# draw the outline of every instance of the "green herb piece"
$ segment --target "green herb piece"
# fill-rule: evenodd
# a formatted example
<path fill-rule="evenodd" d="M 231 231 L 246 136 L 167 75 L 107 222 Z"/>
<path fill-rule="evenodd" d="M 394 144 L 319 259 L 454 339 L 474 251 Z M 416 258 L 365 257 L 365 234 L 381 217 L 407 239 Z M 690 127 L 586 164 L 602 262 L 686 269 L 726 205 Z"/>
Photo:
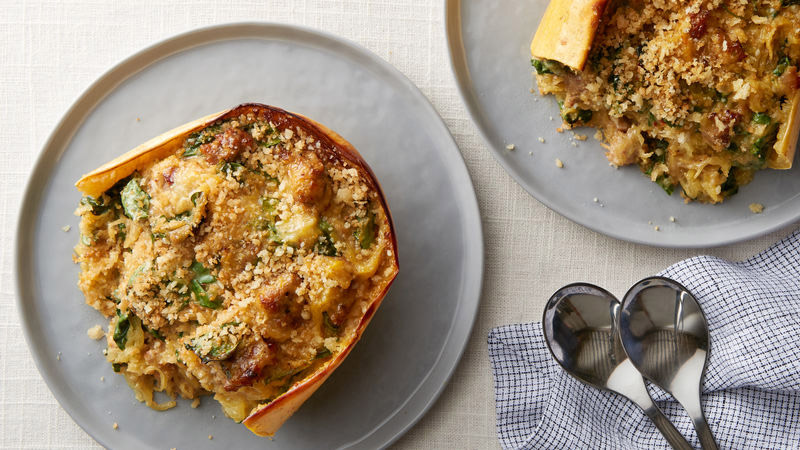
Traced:
<path fill-rule="evenodd" d="M 317 350 L 317 352 L 315 356 L 315 359 L 319 359 L 326 358 L 332 355 L 332 353 L 328 348 L 324 347 L 322 348 Z"/>
<path fill-rule="evenodd" d="M 571 125 L 577 123 L 588 123 L 591 119 L 593 114 L 592 110 L 578 109 L 576 113 L 570 113 L 562 114 L 562 118 L 566 121 L 565 122 Z"/>
<path fill-rule="evenodd" d="M 150 197 L 139 185 L 136 179 L 131 179 L 122 190 L 121 195 L 121 202 L 126 216 L 134 220 L 138 220 L 147 218 L 150 205 Z"/>
<path fill-rule="evenodd" d="M 354 235 L 362 249 L 368 249 L 374 241 L 375 235 L 375 219 L 374 215 L 371 211 L 366 218 L 366 222 L 360 229 L 355 231 Z"/>
<path fill-rule="evenodd" d="M 774 123 L 768 127 L 763 136 L 760 137 L 753 142 L 752 152 L 762 164 L 766 161 L 767 153 L 777 140 L 778 127 L 776 123 Z"/>
<path fill-rule="evenodd" d="M 323 317 L 323 323 L 326 329 L 330 334 L 337 335 L 339 331 L 339 326 L 333 323 L 327 311 L 323 311 L 322 315 Z"/>
<path fill-rule="evenodd" d="M 224 336 L 216 336 L 209 333 L 191 339 L 190 343 L 185 344 L 185 348 L 195 353 L 201 360 L 204 364 L 210 361 L 220 361 L 229 358 L 238 347 L 239 341 L 236 336 L 228 334 Z"/>
<path fill-rule="evenodd" d="M 237 162 L 229 162 L 225 161 L 220 167 L 220 171 L 227 176 L 232 176 L 238 183 L 243 183 L 244 179 L 242 170 L 245 169 L 243 165 Z"/>
<path fill-rule="evenodd" d="M 211 142 L 216 138 L 216 134 L 221 130 L 221 125 L 214 125 L 200 131 L 193 133 L 187 139 L 184 146 L 184 152 L 181 156 L 185 158 L 196 156 L 201 145 Z"/>
<path fill-rule="evenodd" d="M 759 124 L 768 124 L 772 121 L 769 115 L 764 113 L 758 112 L 757 112 L 753 114 L 753 118 L 752 119 L 754 123 Z"/>
<path fill-rule="evenodd" d="M 536 71 L 538 75 L 548 74 L 552 74 L 553 72 L 545 63 L 544 61 L 537 59 L 531 59 L 531 64 Z"/>
<path fill-rule="evenodd" d="M 117 363 L 112 363 L 112 368 L 115 373 L 119 373 L 121 369 L 121 364 Z"/>
<path fill-rule="evenodd" d="M 333 231 L 333 227 L 328 222 L 323 219 L 320 219 L 318 226 L 322 233 L 322 234 L 316 243 L 314 249 L 315 252 L 326 256 L 336 256 L 337 252 L 332 235 Z"/>
<path fill-rule="evenodd" d="M 97 216 L 101 215 L 109 210 L 110 205 L 105 205 L 102 199 L 96 199 L 89 195 L 82 197 L 80 202 L 81 204 L 89 206 L 93 215 Z"/>
<path fill-rule="evenodd" d="M 240 322 L 234 320 L 234 321 L 227 322 L 221 325 L 220 328 L 225 328 L 229 326 L 233 326 L 234 327 L 240 325 Z"/>
<path fill-rule="evenodd" d="M 275 146 L 281 143 L 281 138 L 277 137 L 270 140 L 264 141 L 260 141 L 259 144 L 262 147 L 266 148 L 270 148 Z"/>
<path fill-rule="evenodd" d="M 800 5 L 800 0 L 782 0 L 781 6 L 785 7 L 795 5 Z"/>
<path fill-rule="evenodd" d="M 212 275 L 210 270 L 204 267 L 201 263 L 197 261 L 193 261 L 190 268 L 194 273 L 193 279 L 198 281 L 199 283 L 206 284 L 212 283 L 216 281 L 216 278 Z"/>
<path fill-rule="evenodd" d="M 724 104 L 727 103 L 728 99 L 728 95 L 721 92 L 717 90 L 715 90 L 715 96 L 716 100 Z"/>
<path fill-rule="evenodd" d="M 190 200 L 194 206 L 197 206 L 197 201 L 202 197 L 203 193 L 202 191 L 198 191 L 191 194 Z"/>
<path fill-rule="evenodd" d="M 667 194 L 671 196 L 674 190 L 674 187 L 671 180 L 668 176 L 661 174 L 655 181 Z"/>
<path fill-rule="evenodd" d="M 275 198 L 264 197 L 260 197 L 259 201 L 262 211 L 268 213 L 274 213 L 277 205 L 279 204 L 279 200 Z"/>
<path fill-rule="evenodd" d="M 129 317 L 127 312 L 123 314 L 117 308 L 116 313 L 117 319 L 114 331 L 113 338 L 114 341 L 120 349 L 120 350 L 124 350 L 127 342 L 127 334 L 130 328 L 130 322 Z"/>
<path fill-rule="evenodd" d="M 124 223 L 120 223 L 117 225 L 117 229 L 116 238 L 121 240 L 124 241 L 126 237 L 126 226 Z"/>
<path fill-rule="evenodd" d="M 788 56 L 784 56 L 779 59 L 775 69 L 771 72 L 777 77 L 781 76 L 789 66 L 791 62 Z"/>
<path fill-rule="evenodd" d="M 721 186 L 721 194 L 726 197 L 729 197 L 736 194 L 738 191 L 738 185 L 736 181 L 735 172 L 735 168 L 731 168 L 725 182 Z"/>
<path fill-rule="evenodd" d="M 190 283 L 190 287 L 194 296 L 196 302 L 201 306 L 212 309 L 219 309 L 222 304 L 222 300 L 211 300 L 205 290 L 202 286 L 197 280 L 198 279 L 193 279 Z"/>
<path fill-rule="evenodd" d="M 611 84 L 615 92 L 618 91 L 618 87 L 620 79 L 619 75 L 618 75 L 613 72 L 611 72 L 607 78 L 607 82 Z"/>
<path fill-rule="evenodd" d="M 154 337 L 162 341 L 165 341 L 165 337 L 156 329 L 151 329 L 143 325 L 143 329 L 153 336 Z"/>

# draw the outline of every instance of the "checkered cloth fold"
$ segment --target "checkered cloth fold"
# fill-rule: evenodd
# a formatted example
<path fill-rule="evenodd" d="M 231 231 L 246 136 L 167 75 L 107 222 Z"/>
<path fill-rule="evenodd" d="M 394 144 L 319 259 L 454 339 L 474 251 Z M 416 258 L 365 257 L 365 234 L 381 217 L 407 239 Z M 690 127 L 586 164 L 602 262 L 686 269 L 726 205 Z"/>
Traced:
<path fill-rule="evenodd" d="M 721 449 L 800 449 L 800 230 L 763 252 L 744 262 L 731 262 L 708 256 L 694 257 L 675 264 L 660 274 L 678 281 L 687 287 L 701 303 L 709 324 L 712 349 L 703 387 L 703 405 L 710 427 Z M 589 387 L 570 377 L 551 357 L 544 341 L 540 322 L 495 328 L 488 336 L 489 352 L 495 383 L 498 435 L 503 448 L 548 449 L 606 448 L 637 449 L 670 448 L 649 419 L 631 402 L 617 395 Z M 698 449 L 700 444 L 688 416 L 670 396 L 657 388 L 649 386 L 654 399 L 682 434 Z"/>

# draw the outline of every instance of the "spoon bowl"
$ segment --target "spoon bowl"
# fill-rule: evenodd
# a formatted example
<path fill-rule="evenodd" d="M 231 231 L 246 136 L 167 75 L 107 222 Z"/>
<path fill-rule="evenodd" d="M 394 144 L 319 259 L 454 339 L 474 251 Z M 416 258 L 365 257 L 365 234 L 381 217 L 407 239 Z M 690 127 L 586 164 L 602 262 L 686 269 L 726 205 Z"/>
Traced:
<path fill-rule="evenodd" d="M 624 350 L 634 365 L 643 376 L 673 396 L 686 410 L 692 419 L 703 449 L 717 449 L 716 443 L 706 421 L 700 401 L 700 388 L 709 354 L 709 334 L 706 320 L 698 302 L 688 290 L 674 280 L 661 277 L 651 277 L 640 281 L 631 288 L 623 299 L 620 316 L 619 334 Z"/>
<path fill-rule="evenodd" d="M 691 449 L 690 445 L 653 402 L 647 391 L 642 377 L 624 352 L 617 328 L 620 303 L 612 294 L 594 285 L 583 283 L 577 283 L 560 288 L 547 302 L 542 323 L 546 342 L 554 358 L 571 376 L 588 385 L 622 395 L 637 404 L 653 422 L 672 446 L 678 449 Z"/>

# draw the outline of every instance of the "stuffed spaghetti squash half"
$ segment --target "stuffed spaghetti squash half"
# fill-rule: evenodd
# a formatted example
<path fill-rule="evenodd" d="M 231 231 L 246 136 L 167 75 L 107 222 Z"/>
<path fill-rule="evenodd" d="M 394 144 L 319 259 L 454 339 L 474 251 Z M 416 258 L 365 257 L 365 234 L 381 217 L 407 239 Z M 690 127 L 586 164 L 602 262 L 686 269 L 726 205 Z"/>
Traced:
<path fill-rule="evenodd" d="M 242 422 L 256 435 L 272 435 L 344 360 L 360 337 L 398 273 L 397 245 L 389 210 L 375 176 L 356 150 L 340 136 L 314 121 L 280 109 L 258 104 L 246 104 L 180 126 L 134 149 L 81 178 L 76 185 L 84 194 L 76 213 L 80 218 L 81 241 L 75 248 L 75 261 L 80 264 L 79 286 L 89 304 L 109 318 L 106 357 L 126 379 L 139 400 L 158 410 L 174 407 L 177 395 L 191 400 L 210 393 L 231 419 Z M 164 392 L 173 399 L 159 404 L 153 393 Z"/>
<path fill-rule="evenodd" d="M 553 94 L 558 102 L 565 128 L 584 125 L 598 128 L 610 162 L 614 166 L 636 164 L 653 181 L 670 194 L 679 187 L 685 200 L 717 203 L 736 193 L 760 168 L 791 169 L 800 130 L 800 2 L 793 0 L 734 1 L 704 0 L 679 1 L 551 0 L 531 43 L 531 55 L 540 94 Z"/>

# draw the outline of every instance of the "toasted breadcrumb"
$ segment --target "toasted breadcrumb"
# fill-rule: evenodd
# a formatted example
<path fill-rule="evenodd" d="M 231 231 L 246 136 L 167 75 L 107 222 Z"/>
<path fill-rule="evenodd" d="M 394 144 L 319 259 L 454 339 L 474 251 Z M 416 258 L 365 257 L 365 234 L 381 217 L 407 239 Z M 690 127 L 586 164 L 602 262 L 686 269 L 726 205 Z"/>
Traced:
<path fill-rule="evenodd" d="M 555 165 L 559 168 L 563 168 L 564 166 L 564 164 L 560 159 L 556 158 L 555 161 Z"/>
<path fill-rule="evenodd" d="M 120 427 L 119 426 L 117 422 L 114 422 L 112 426 L 113 429 L 116 430 Z"/>
<path fill-rule="evenodd" d="M 513 144 L 508 144 L 506 147 L 507 150 L 511 151 L 515 150 L 515 145 Z"/>
<path fill-rule="evenodd" d="M 757 203 L 751 203 L 749 206 L 750 211 L 755 214 L 759 214 L 763 212 L 764 208 L 763 204 Z"/>
<path fill-rule="evenodd" d="M 70 225 L 66 225 L 61 228 L 62 231 L 66 232 L 70 231 L 71 227 Z"/>
<path fill-rule="evenodd" d="M 87 330 L 87 333 L 88 337 L 94 340 L 98 340 L 102 338 L 105 334 L 101 325 L 95 325 Z"/>

